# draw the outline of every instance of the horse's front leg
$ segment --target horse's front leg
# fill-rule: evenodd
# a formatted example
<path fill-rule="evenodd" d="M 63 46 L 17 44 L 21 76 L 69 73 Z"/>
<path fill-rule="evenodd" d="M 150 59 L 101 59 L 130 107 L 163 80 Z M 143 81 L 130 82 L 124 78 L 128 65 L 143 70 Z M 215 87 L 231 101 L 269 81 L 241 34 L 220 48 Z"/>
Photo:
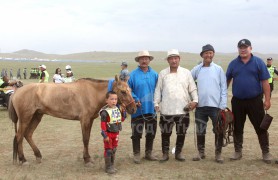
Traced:
<path fill-rule="evenodd" d="M 92 162 L 91 158 L 89 154 L 89 144 L 91 129 L 93 121 L 89 118 L 87 119 L 82 119 L 80 120 L 81 124 L 83 140 L 84 148 L 83 153 L 83 157 L 85 165 L 90 165 Z"/>

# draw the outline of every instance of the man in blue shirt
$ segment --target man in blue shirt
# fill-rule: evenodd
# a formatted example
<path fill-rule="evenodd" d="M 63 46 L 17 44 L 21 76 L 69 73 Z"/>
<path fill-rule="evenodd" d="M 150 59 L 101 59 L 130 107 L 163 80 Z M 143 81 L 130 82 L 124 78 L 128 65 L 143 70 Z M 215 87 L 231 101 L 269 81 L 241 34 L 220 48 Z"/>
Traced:
<path fill-rule="evenodd" d="M 226 73 L 227 81 L 228 86 L 233 79 L 232 87 L 232 91 L 233 95 L 231 102 L 232 106 L 232 110 L 234 114 L 235 119 L 234 128 L 234 145 L 235 151 L 233 155 L 230 159 L 233 160 L 238 160 L 242 158 L 242 154 L 243 134 L 244 126 L 246 119 L 247 114 L 257 134 L 260 145 L 262 152 L 263 161 L 267 163 L 271 163 L 272 158 L 269 152 L 269 144 L 268 131 L 260 128 L 261 123 L 265 114 L 265 110 L 267 110 L 271 107 L 270 100 L 270 87 L 268 81 L 270 77 L 268 70 L 262 59 L 255 56 L 251 53 L 252 49 L 251 42 L 247 39 L 243 39 L 238 42 L 238 49 L 239 55 L 237 58 L 230 62 Z M 263 93 L 265 98 L 263 103 Z"/>
<path fill-rule="evenodd" d="M 153 161 L 158 159 L 152 155 L 153 143 L 156 134 L 157 124 L 157 118 L 155 113 L 153 99 L 154 101 L 154 93 L 156 85 L 158 79 L 158 75 L 149 65 L 151 60 L 153 60 L 153 56 L 150 55 L 148 51 L 141 51 L 135 59 L 139 64 L 138 68 L 134 70 L 130 73 L 130 77 L 128 81 L 129 86 L 132 90 L 132 95 L 138 105 L 137 112 L 131 115 L 131 120 L 132 134 L 131 139 L 132 139 L 134 158 L 134 162 L 138 164 L 140 163 L 140 140 L 142 137 L 143 130 L 145 125 L 146 142 L 145 147 L 145 159 Z"/>
<path fill-rule="evenodd" d="M 205 158 L 205 137 L 208 118 L 212 120 L 213 127 L 213 131 L 215 134 L 215 158 L 216 162 L 221 163 L 224 161 L 221 155 L 222 148 L 223 144 L 223 134 L 217 135 L 216 131 L 217 119 L 218 113 L 220 109 L 224 110 L 227 106 L 227 87 L 225 74 L 222 68 L 218 65 L 212 62 L 215 52 L 213 46 L 209 44 L 202 47 L 202 51 L 200 54 L 203 59 L 202 63 L 194 67 L 191 71 L 194 80 L 198 82 L 197 85 L 199 101 L 195 113 L 195 122 L 197 127 L 196 135 L 197 133 L 197 146 L 199 154 L 193 158 L 194 161 L 198 161 Z"/>

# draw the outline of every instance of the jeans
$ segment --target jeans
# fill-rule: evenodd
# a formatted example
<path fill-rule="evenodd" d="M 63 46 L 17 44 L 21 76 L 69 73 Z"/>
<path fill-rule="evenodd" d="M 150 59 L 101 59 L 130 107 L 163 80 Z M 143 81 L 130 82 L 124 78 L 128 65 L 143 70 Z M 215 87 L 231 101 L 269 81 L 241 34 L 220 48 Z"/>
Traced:
<path fill-rule="evenodd" d="M 220 109 L 216 107 L 210 107 L 206 106 L 204 107 L 197 107 L 195 112 L 195 116 L 196 130 L 197 135 L 205 135 L 206 133 L 207 121 L 208 123 L 209 117 L 212 121 L 213 129 L 214 134 L 217 131 L 215 131 L 216 126 L 218 113 Z"/>

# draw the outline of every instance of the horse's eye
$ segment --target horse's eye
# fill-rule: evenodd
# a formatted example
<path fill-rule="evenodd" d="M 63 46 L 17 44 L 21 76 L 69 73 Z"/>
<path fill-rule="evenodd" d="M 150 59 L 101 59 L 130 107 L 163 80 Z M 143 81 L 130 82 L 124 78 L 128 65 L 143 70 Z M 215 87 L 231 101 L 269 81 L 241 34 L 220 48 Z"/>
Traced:
<path fill-rule="evenodd" d="M 126 94 L 126 91 L 125 90 L 121 90 L 121 91 L 122 94 Z"/>

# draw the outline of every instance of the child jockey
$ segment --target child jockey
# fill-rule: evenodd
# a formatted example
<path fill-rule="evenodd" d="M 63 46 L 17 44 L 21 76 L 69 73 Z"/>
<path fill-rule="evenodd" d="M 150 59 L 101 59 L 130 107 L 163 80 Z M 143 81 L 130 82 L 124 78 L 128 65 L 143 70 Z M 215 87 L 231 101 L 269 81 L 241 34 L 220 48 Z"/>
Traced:
<path fill-rule="evenodd" d="M 126 115 L 126 114 L 124 110 L 121 112 L 119 108 L 117 106 L 117 94 L 112 91 L 108 91 L 106 95 L 106 101 L 107 105 L 102 108 L 100 112 L 101 120 L 101 135 L 103 136 L 104 140 L 104 147 L 105 169 L 106 173 L 112 174 L 116 172 L 117 171 L 114 167 L 115 155 L 117 149 L 119 137 L 119 131 L 121 131 L 122 127 L 121 122 L 125 121 Z"/>

